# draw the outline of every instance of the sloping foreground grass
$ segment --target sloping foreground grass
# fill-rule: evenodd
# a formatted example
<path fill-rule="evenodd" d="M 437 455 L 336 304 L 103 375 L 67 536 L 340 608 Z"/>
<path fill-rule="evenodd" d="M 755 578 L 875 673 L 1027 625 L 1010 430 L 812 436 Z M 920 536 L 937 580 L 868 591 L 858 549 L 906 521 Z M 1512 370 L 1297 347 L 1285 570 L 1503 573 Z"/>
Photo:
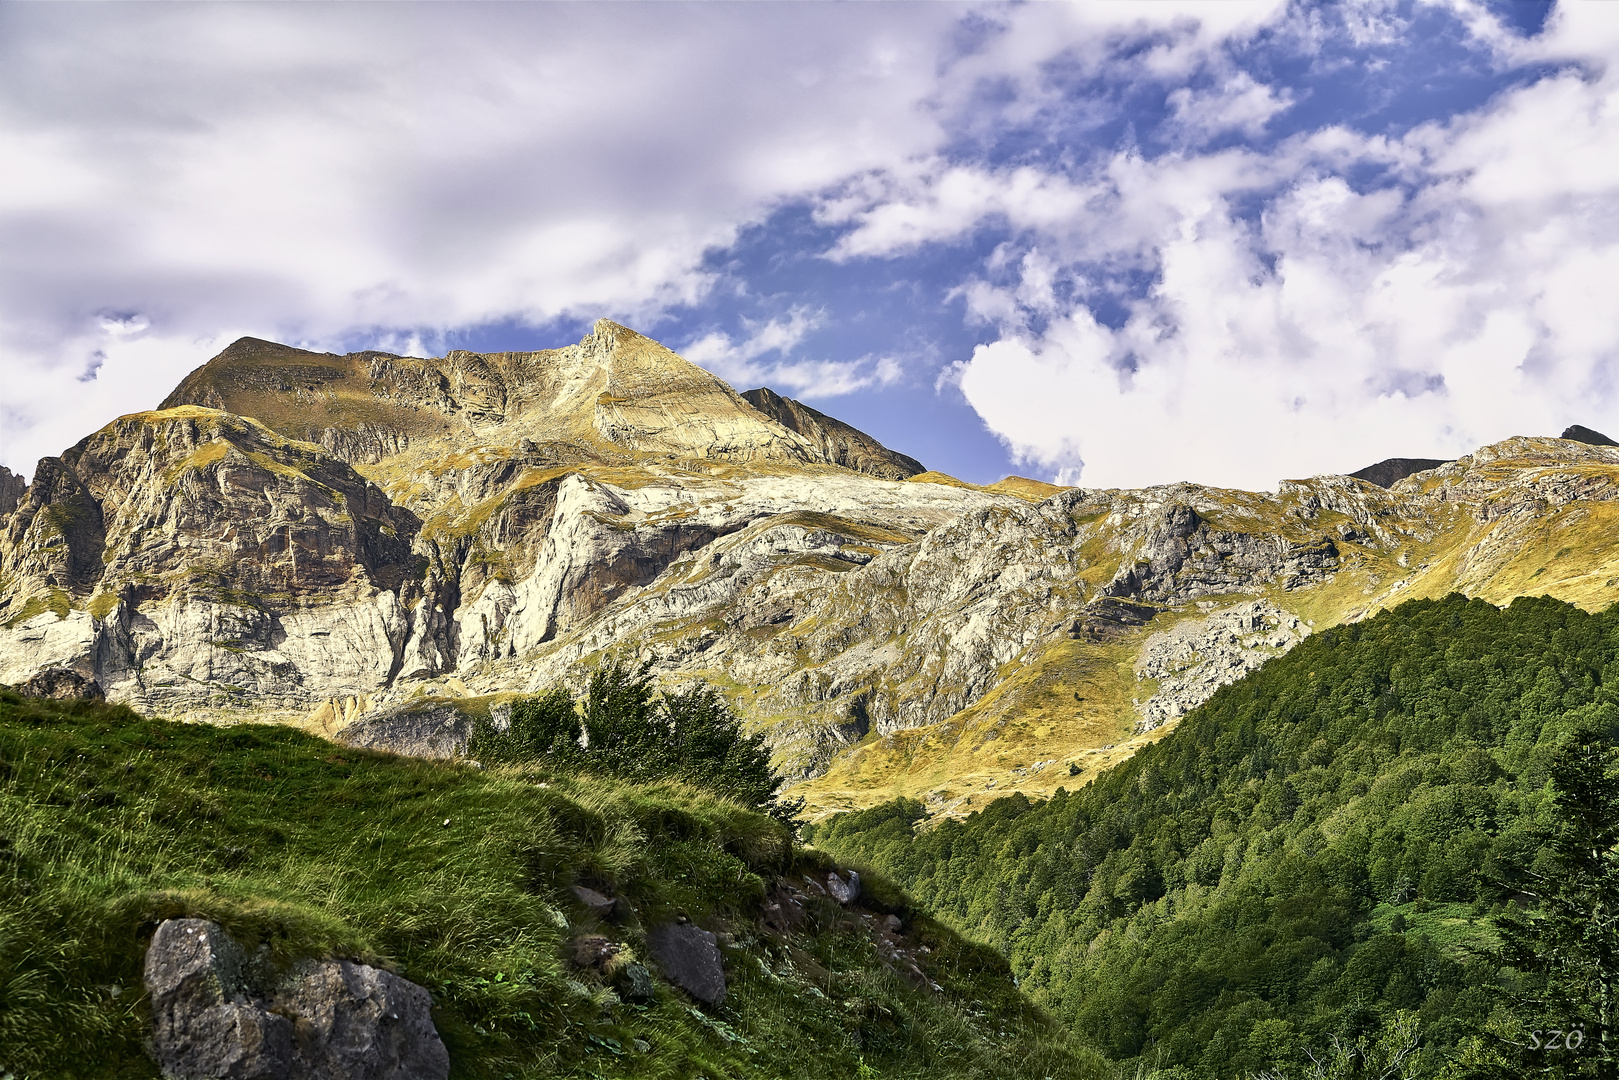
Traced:
<path fill-rule="evenodd" d="M 914 988 L 883 964 L 861 915 L 812 900 L 803 926 L 787 937 L 765 932 L 759 920 L 768 889 L 782 877 L 815 870 L 814 855 L 796 851 L 783 825 L 711 794 L 676 784 L 633 785 L 590 778 L 419 761 L 342 748 L 280 726 L 213 728 L 145 719 L 122 707 L 30 701 L 0 688 L 0 1077 L 154 1077 L 141 1045 L 149 1014 L 140 976 L 145 945 L 160 919 L 178 916 L 213 918 L 251 950 L 263 948 L 279 963 L 313 955 L 337 955 L 389 968 L 430 988 L 457 1077 L 945 1077 L 1050 1078 L 1102 1075 L 1013 987 L 1004 960 L 916 913 L 893 887 L 868 880 L 868 909 L 899 913 L 938 991 Z M 648 1007 L 621 1003 L 603 977 L 565 960 L 575 935 L 602 932 L 644 958 L 644 929 L 678 913 L 725 935 L 730 996 L 720 1009 L 700 1011 L 678 990 L 662 982 Z M 632 902 L 637 916 L 621 927 L 598 923 L 567 889 L 577 882 L 612 891 Z"/>

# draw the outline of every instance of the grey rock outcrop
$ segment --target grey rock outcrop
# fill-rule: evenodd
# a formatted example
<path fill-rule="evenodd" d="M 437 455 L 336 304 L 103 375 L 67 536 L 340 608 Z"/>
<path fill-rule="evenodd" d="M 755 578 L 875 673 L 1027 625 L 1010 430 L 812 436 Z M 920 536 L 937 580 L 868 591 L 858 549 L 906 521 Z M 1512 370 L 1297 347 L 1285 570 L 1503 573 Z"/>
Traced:
<path fill-rule="evenodd" d="M 16 475 L 4 466 L 0 466 L 0 516 L 10 514 L 21 502 L 26 492 L 27 484 L 23 477 Z"/>
<path fill-rule="evenodd" d="M 441 759 L 457 757 L 464 753 L 473 725 L 472 719 L 453 703 L 430 700 L 419 700 L 367 713 L 334 733 L 335 740 L 346 745 L 410 756 Z"/>
<path fill-rule="evenodd" d="M 1139 680 L 1157 680 L 1156 692 L 1138 707 L 1142 717 L 1136 730 L 1151 730 L 1182 716 L 1208 699 L 1218 688 L 1239 679 L 1272 658 L 1286 652 L 1311 632 L 1300 617 L 1265 601 L 1251 601 L 1218 611 L 1204 618 L 1187 620 L 1150 636 L 1140 650 L 1133 670 Z"/>
<path fill-rule="evenodd" d="M 722 960 L 715 935 L 690 923 L 669 922 L 658 925 L 649 932 L 647 939 L 652 958 L 667 979 L 699 1001 L 711 1005 L 719 1005 L 725 1000 L 727 989 Z"/>
<path fill-rule="evenodd" d="M 19 693 L 26 697 L 60 700 L 104 700 L 105 696 L 102 689 L 96 681 L 70 668 L 57 667 L 43 669 L 17 688 Z"/>
<path fill-rule="evenodd" d="M 426 990 L 389 972 L 344 961 L 309 962 L 283 975 L 252 959 L 215 923 L 196 919 L 170 919 L 159 925 L 146 953 L 144 979 L 153 1011 L 149 1050 L 168 1080 L 445 1080 L 450 1059 L 431 1021 L 431 999 Z"/>

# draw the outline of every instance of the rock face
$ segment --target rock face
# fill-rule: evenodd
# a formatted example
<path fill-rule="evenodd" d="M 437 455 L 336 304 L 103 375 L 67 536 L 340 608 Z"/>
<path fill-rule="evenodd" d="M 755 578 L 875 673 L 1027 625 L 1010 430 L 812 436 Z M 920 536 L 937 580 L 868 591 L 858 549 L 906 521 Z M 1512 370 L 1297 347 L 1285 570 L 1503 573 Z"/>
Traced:
<path fill-rule="evenodd" d="M 13 473 L 6 467 L 0 465 L 0 515 L 6 515 L 14 511 L 21 500 L 27 488 L 27 483 L 24 478 Z"/>
<path fill-rule="evenodd" d="M 1619 446 L 1619 442 L 1615 441 L 1603 434 L 1581 425 L 1571 425 L 1562 432 L 1561 438 L 1598 446 Z"/>
<path fill-rule="evenodd" d="M 728 992 L 716 936 L 689 923 L 669 922 L 655 927 L 648 933 L 647 940 L 654 960 L 667 979 L 703 1003 L 717 1006 L 723 1002 Z"/>
<path fill-rule="evenodd" d="M 961 726 L 993 713 L 1001 730 L 976 733 L 973 770 L 1021 783 L 1055 759 L 1039 747 L 1008 748 L 1020 716 L 1045 708 L 1044 727 L 1089 723 L 1095 747 L 1176 717 L 1226 678 L 1299 637 L 1305 612 L 1320 628 L 1410 598 L 1458 590 L 1500 601 L 1531 591 L 1606 606 L 1619 588 L 1619 449 L 1571 439 L 1511 438 L 1449 463 L 1394 458 L 1355 477 L 1319 476 L 1257 494 L 1180 483 L 1133 491 L 1073 489 L 1014 479 L 981 488 L 932 473 L 831 418 L 762 389 L 743 395 L 649 339 L 605 320 L 578 344 L 555 350 L 416 359 L 371 352 L 332 357 L 245 338 L 190 375 L 159 411 L 124 416 L 38 468 L 26 488 L 0 474 L 0 682 L 22 684 L 44 668 L 69 668 L 135 708 L 196 719 L 284 719 L 358 746 L 429 755 L 461 754 L 472 719 L 520 693 L 581 682 L 606 655 L 645 663 L 669 687 L 700 678 L 725 688 L 754 729 L 768 733 L 778 772 L 796 783 L 863 768 L 861 756 L 892 747 L 918 776 L 961 741 Z M 1258 603 L 1263 628 L 1219 621 Z"/>
<path fill-rule="evenodd" d="M 835 464 L 884 479 L 902 480 L 924 472 L 926 468 L 915 459 L 888 449 L 871 437 L 847 424 L 799 402 L 782 397 L 767 387 L 743 392 L 742 397 L 761 413 L 809 440 L 827 460 Z"/>
<path fill-rule="evenodd" d="M 1383 488 L 1387 488 L 1413 474 L 1435 468 L 1446 463 L 1445 459 L 1390 458 L 1349 474 L 1351 478 L 1363 480 Z M 1564 438 L 1570 438 L 1565 431 Z"/>
<path fill-rule="evenodd" d="M 1157 680 L 1156 692 L 1140 706 L 1141 718 L 1136 730 L 1149 731 L 1180 717 L 1208 699 L 1215 690 L 1242 677 L 1271 658 L 1288 650 L 1311 632 L 1300 617 L 1266 601 L 1250 601 L 1221 610 L 1205 618 L 1186 621 L 1149 636 L 1137 656 L 1134 669 L 1138 679 Z"/>
<path fill-rule="evenodd" d="M 144 979 L 152 1009 L 151 1053 L 169 1080 L 258 1080 L 444 1080 L 449 1074 L 449 1057 L 430 1019 L 431 999 L 426 990 L 388 972 L 344 961 L 311 962 L 289 974 L 277 974 L 247 955 L 218 925 L 202 919 L 170 919 L 159 925 L 146 954 Z"/>

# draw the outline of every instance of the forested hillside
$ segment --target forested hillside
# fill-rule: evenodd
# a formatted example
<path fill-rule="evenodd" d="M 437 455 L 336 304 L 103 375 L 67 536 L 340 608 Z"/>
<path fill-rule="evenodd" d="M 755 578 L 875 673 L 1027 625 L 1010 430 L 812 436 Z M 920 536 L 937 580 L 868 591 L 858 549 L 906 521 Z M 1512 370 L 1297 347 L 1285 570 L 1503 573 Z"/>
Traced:
<path fill-rule="evenodd" d="M 1216 695 L 1168 737 L 1080 790 L 1037 804 L 1012 796 L 965 820 L 926 826 L 921 804 L 905 800 L 823 822 L 812 841 L 842 858 L 865 860 L 894 876 L 949 923 L 1004 950 L 1027 991 L 1114 1059 L 1135 1060 L 1173 1076 L 1228 1077 L 1299 1066 L 1305 1050 L 1343 1040 L 1391 1038 L 1413 1023 L 1420 1042 L 1414 1075 L 1435 1075 L 1467 1032 L 1483 1022 L 1508 975 L 1488 955 L 1494 943 L 1490 920 L 1512 893 L 1494 882 L 1522 882 L 1548 865 L 1554 793 L 1548 777 L 1558 751 L 1581 730 L 1612 738 L 1619 728 L 1619 609 L 1593 615 L 1549 598 L 1519 599 L 1506 609 L 1454 595 L 1438 601 L 1414 601 L 1364 622 L 1328 630 Z"/>

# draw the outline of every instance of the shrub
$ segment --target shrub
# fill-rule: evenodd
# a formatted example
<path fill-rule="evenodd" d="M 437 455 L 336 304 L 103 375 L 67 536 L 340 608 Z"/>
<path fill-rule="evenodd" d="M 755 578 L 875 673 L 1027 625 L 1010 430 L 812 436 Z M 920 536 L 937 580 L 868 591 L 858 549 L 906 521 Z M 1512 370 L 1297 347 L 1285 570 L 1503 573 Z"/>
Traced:
<path fill-rule="evenodd" d="M 711 790 L 796 827 L 803 799 L 779 800 L 775 793 L 780 782 L 771 768 L 763 734 L 746 735 L 740 718 L 714 687 L 697 682 L 676 693 L 656 692 L 646 664 L 637 669 L 616 661 L 599 668 L 590 679 L 584 699 L 576 704 L 561 687 L 514 704 L 509 728 L 500 732 L 488 721 L 478 723 L 469 741 L 469 752 L 483 762 L 510 764 L 543 763 L 638 780 L 674 778 Z"/>

